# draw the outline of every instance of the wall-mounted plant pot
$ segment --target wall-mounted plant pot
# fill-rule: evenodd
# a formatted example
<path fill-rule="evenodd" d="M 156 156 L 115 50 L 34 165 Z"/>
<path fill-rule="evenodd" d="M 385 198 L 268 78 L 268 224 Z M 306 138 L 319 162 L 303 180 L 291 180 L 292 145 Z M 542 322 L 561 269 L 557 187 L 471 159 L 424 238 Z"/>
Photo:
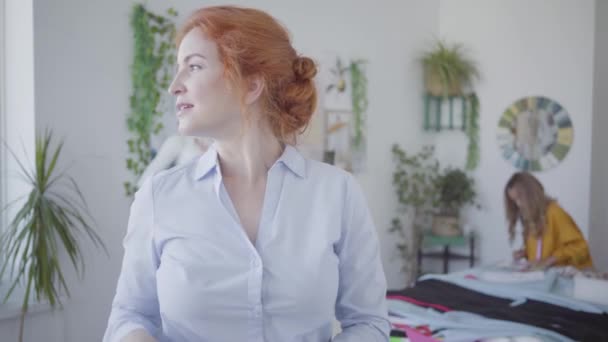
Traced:
<path fill-rule="evenodd" d="M 435 72 L 430 71 L 425 73 L 425 87 L 427 92 L 434 96 L 445 96 L 443 95 L 452 96 L 458 96 L 462 94 L 462 88 L 460 84 L 454 81 L 450 86 L 446 95 L 445 91 L 444 86 L 439 75 Z"/>
<path fill-rule="evenodd" d="M 462 230 L 459 221 L 460 221 L 458 216 L 446 215 L 436 215 L 433 217 L 432 230 L 433 235 L 438 236 L 444 236 L 449 237 L 458 236 L 462 235 Z"/>

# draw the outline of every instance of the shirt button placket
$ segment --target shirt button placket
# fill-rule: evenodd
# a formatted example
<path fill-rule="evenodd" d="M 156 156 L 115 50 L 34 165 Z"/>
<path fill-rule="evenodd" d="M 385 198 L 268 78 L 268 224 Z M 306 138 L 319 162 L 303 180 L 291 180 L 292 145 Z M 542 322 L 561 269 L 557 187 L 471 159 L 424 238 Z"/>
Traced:
<path fill-rule="evenodd" d="M 249 300 L 251 308 L 252 322 L 252 336 L 254 336 L 253 340 L 257 341 L 258 340 L 263 341 L 262 292 L 262 275 L 263 277 L 262 269 L 263 269 L 261 261 L 258 255 L 253 255 L 250 263 L 249 290 Z"/>

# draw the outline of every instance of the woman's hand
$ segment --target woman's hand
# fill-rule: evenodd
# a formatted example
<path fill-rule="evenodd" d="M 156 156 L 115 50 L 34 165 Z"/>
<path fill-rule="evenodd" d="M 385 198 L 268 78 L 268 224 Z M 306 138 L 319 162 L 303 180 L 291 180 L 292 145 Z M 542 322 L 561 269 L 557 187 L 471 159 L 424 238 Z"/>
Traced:
<path fill-rule="evenodd" d="M 551 267 L 555 265 L 557 259 L 553 257 L 549 257 L 549 258 L 539 261 L 535 261 L 530 263 L 526 269 L 526 271 L 529 271 L 544 270 Z"/>
<path fill-rule="evenodd" d="M 521 259 L 526 257 L 526 253 L 524 249 L 520 249 L 513 252 L 513 257 L 514 261 L 517 261 Z"/>

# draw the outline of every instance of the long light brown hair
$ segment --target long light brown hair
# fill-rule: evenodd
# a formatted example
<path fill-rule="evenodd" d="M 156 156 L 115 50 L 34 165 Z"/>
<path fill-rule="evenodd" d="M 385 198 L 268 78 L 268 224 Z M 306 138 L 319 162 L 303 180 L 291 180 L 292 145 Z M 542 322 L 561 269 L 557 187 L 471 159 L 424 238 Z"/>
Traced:
<path fill-rule="evenodd" d="M 510 241 L 513 242 L 515 235 L 515 227 L 518 220 L 521 220 L 523 228 L 523 237 L 525 242 L 528 235 L 531 234 L 538 236 L 542 235 L 545 225 L 546 212 L 548 205 L 555 200 L 545 194 L 544 188 L 538 179 L 528 172 L 517 172 L 510 178 L 505 187 L 504 192 L 504 196 L 505 210 L 508 223 L 509 235 Z M 511 189 L 515 189 L 521 197 L 521 202 L 519 207 L 511 198 L 507 192 Z"/>

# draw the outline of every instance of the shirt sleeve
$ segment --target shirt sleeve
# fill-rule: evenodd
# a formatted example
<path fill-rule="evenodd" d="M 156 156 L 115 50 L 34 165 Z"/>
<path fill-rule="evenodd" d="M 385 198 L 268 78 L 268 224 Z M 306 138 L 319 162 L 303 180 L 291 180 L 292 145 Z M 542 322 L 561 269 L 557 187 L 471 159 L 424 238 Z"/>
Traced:
<path fill-rule="evenodd" d="M 119 342 L 125 336 L 136 329 L 144 329 L 152 336 L 158 336 L 160 329 L 160 317 L 156 286 L 156 271 L 159 265 L 159 261 L 154 242 L 154 217 L 152 179 L 148 179 L 142 186 L 140 190 L 136 193 L 134 201 L 131 206 L 126 236 L 123 241 L 124 253 L 121 272 L 119 277 L 106 331 L 102 342 Z"/>
<path fill-rule="evenodd" d="M 589 261 L 589 252 L 587 244 L 580 230 L 572 218 L 560 206 L 555 206 L 551 212 L 550 224 L 555 225 L 554 229 L 557 236 L 556 248 L 552 254 L 553 256 L 559 264 L 570 264 L 576 266 Z"/>
<path fill-rule="evenodd" d="M 336 247 L 336 251 L 339 258 L 339 289 L 336 306 L 336 315 L 342 326 L 342 332 L 334 338 L 334 342 L 360 342 L 389 341 L 390 326 L 386 301 L 386 280 L 381 261 L 377 233 L 362 191 L 355 179 L 349 175 L 347 179 L 346 194 L 342 235 Z"/>

